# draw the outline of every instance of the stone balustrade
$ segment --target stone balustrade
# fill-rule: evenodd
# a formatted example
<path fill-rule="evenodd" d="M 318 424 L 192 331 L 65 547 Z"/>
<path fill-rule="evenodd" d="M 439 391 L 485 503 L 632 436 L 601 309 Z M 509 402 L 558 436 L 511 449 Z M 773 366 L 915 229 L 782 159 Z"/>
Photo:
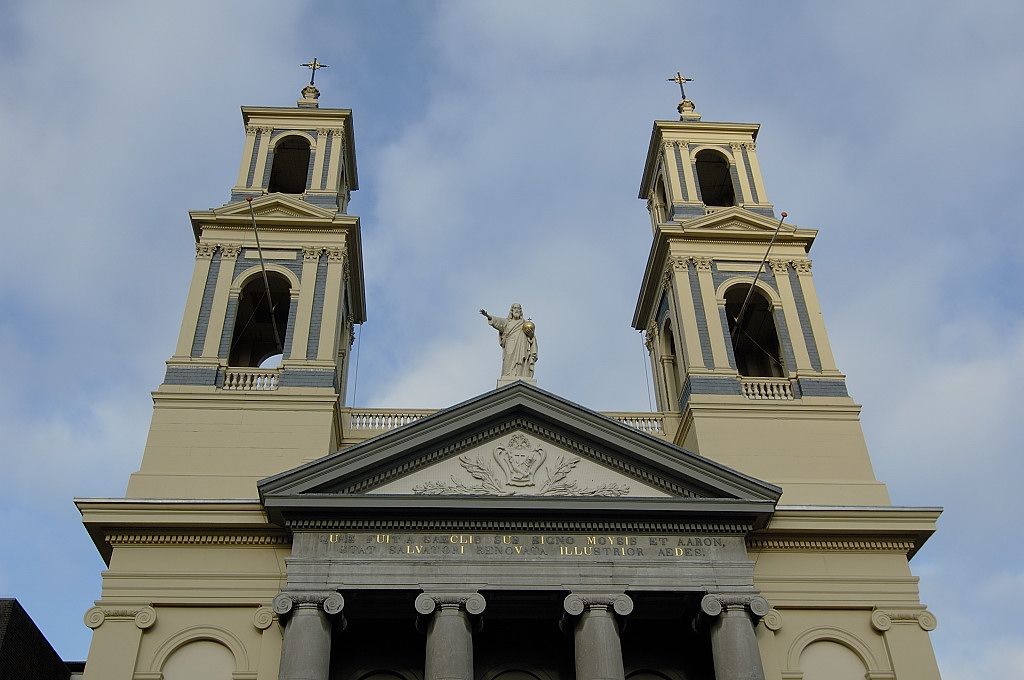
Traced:
<path fill-rule="evenodd" d="M 436 412 L 432 409 L 353 409 L 347 413 L 347 429 L 351 431 L 387 431 L 401 427 Z M 658 413 L 634 412 L 609 412 L 604 415 L 642 432 L 657 436 L 665 436 L 664 416 Z"/>
<path fill-rule="evenodd" d="M 270 391 L 278 389 L 280 373 L 278 369 L 236 368 L 225 368 L 224 383 L 221 389 L 235 391 Z"/>
<path fill-rule="evenodd" d="M 743 395 L 749 399 L 758 400 L 791 400 L 795 398 L 791 381 L 787 378 L 747 377 L 741 377 L 740 379 Z"/>

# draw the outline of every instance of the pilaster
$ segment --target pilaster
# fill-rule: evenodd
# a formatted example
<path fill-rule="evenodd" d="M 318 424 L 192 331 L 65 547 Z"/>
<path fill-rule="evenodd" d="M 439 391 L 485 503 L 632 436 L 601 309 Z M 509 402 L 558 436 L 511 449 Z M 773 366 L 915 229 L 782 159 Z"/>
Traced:
<path fill-rule="evenodd" d="M 156 624 L 157 614 L 151 606 L 94 606 L 87 611 L 84 617 L 84 624 L 94 631 L 84 676 L 85 680 L 129 680 L 133 678 L 141 640 L 144 631 Z"/>
<path fill-rule="evenodd" d="M 303 262 L 300 283 L 300 289 L 296 312 L 295 325 L 292 332 L 293 337 L 289 359 L 299 361 L 305 361 L 307 357 L 307 350 L 314 298 L 317 271 L 320 255 L 322 249 L 314 246 L 306 246 L 302 248 L 303 256 Z"/>
<path fill-rule="evenodd" d="M 248 187 L 248 173 L 251 165 L 256 139 L 257 127 L 249 125 L 245 129 L 245 138 L 239 172 L 236 183 L 236 188 L 243 189 Z"/>
<path fill-rule="evenodd" d="M 838 373 L 838 371 L 828 338 L 824 323 L 820 305 L 812 277 L 810 260 L 793 260 L 792 265 L 796 271 L 804 299 L 811 328 L 818 354 L 822 373 Z"/>
<path fill-rule="evenodd" d="M 219 245 L 221 252 L 221 261 L 216 283 L 210 319 L 202 353 L 203 358 L 213 359 L 218 357 L 224 326 L 231 286 L 234 274 L 235 263 L 239 254 L 241 247 L 235 244 Z"/>
<path fill-rule="evenodd" d="M 261 187 L 263 178 L 270 146 L 270 138 L 274 128 L 270 126 L 263 126 L 258 128 L 261 132 L 255 167 L 255 172 L 253 176 L 252 183 L 249 188 Z"/>
<path fill-rule="evenodd" d="M 756 190 L 761 203 L 768 203 L 767 196 L 763 182 L 763 178 L 756 153 L 756 143 L 747 141 L 744 145 L 746 149 L 748 159 Z"/>
<path fill-rule="evenodd" d="M 780 259 L 772 259 L 769 263 L 774 274 L 792 348 L 798 372 L 811 371 L 812 367 L 808 351 L 801 328 L 801 324 L 789 278 L 789 261 Z"/>
<path fill-rule="evenodd" d="M 725 331 L 722 326 L 716 296 L 712 273 L 713 260 L 709 257 L 693 257 L 692 260 L 696 268 L 700 289 L 700 295 L 703 305 L 715 371 L 731 371 L 725 341 Z"/>
<path fill-rule="evenodd" d="M 674 257 L 672 261 L 672 280 L 676 293 L 675 299 L 679 303 L 677 337 L 681 338 L 681 344 L 684 360 L 687 368 L 697 366 L 704 367 L 703 356 L 697 331 L 696 312 L 694 304 L 689 275 L 689 259 L 684 257 Z"/>
<path fill-rule="evenodd" d="M 888 653 L 892 663 L 892 669 L 899 680 L 931 680 L 939 677 L 939 671 L 928 633 L 937 627 L 937 619 L 924 608 L 875 608 L 871 615 L 871 626 L 883 636 Z"/>
<path fill-rule="evenodd" d="M 675 155 L 675 149 L 676 143 L 673 141 L 665 141 L 663 144 L 663 151 L 662 158 L 664 173 L 668 180 L 668 184 L 671 195 L 667 197 L 668 203 L 666 210 L 665 221 L 671 220 L 671 206 L 684 201 Z"/>
<path fill-rule="evenodd" d="M 326 152 L 328 135 L 330 131 L 328 128 L 319 128 L 317 131 L 317 138 L 312 176 L 311 191 L 319 191 L 325 189 L 321 185 Z"/>
<path fill-rule="evenodd" d="M 331 156 L 329 160 L 328 169 L 327 185 L 323 190 L 330 191 L 339 191 L 339 167 L 344 154 L 344 128 L 331 128 L 332 141 L 331 148 Z"/>
<path fill-rule="evenodd" d="M 746 171 L 746 166 L 743 157 L 742 148 L 742 144 L 738 142 L 732 142 L 731 145 L 733 161 L 737 171 L 741 192 L 741 197 L 740 204 L 749 204 L 755 202 L 748 179 Z"/>
<path fill-rule="evenodd" d="M 341 294 L 343 293 L 343 276 L 345 264 L 345 254 L 344 249 L 336 247 L 328 249 L 327 273 L 323 313 L 316 357 L 317 361 L 332 361 L 336 358 L 338 338 Z"/>
<path fill-rule="evenodd" d="M 203 293 L 210 269 L 213 255 L 216 249 L 215 245 L 207 243 L 196 243 L 196 260 L 187 298 L 174 356 L 179 357 L 189 357 L 197 328 Z"/>
<path fill-rule="evenodd" d="M 690 154 L 689 147 L 689 143 L 686 139 L 677 141 L 679 148 L 683 169 L 684 178 L 687 190 L 687 194 L 689 202 L 699 202 L 700 200 L 697 188 L 693 164 Z"/>

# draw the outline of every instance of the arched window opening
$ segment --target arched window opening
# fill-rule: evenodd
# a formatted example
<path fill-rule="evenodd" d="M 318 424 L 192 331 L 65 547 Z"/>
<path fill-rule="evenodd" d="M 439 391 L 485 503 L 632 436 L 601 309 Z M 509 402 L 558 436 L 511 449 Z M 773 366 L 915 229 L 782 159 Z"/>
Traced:
<path fill-rule="evenodd" d="M 663 178 L 659 178 L 656 182 L 655 188 L 654 203 L 655 221 L 660 224 L 667 221 L 667 196 L 664 183 Z"/>
<path fill-rule="evenodd" d="M 785 373 L 781 358 L 778 334 L 775 324 L 770 300 L 761 292 L 755 288 L 737 328 L 737 320 L 750 288 L 750 284 L 741 284 L 730 287 L 725 293 L 726 307 L 730 335 L 738 372 L 741 376 L 756 377 L 783 377 Z"/>
<path fill-rule="evenodd" d="M 728 158 L 715 151 L 706 149 L 699 152 L 696 156 L 696 172 L 702 198 L 705 206 L 725 207 L 735 205 L 735 190 L 733 186 Z"/>
<path fill-rule="evenodd" d="M 267 299 L 266 288 L 262 276 L 258 274 L 250 278 L 242 288 L 239 296 L 228 365 L 243 367 L 262 367 L 265 363 L 269 365 L 273 357 L 282 354 L 284 341 L 287 335 L 290 301 L 290 284 L 285 277 L 275 272 L 266 272 L 270 290 L 270 300 Z M 274 331 L 275 321 L 282 346 L 278 346 Z"/>
<path fill-rule="evenodd" d="M 679 396 L 677 380 L 677 369 L 676 347 L 671 325 L 666 319 L 662 334 L 663 341 L 662 350 L 662 380 L 665 391 L 665 410 L 676 410 L 678 403 Z"/>
<path fill-rule="evenodd" d="M 288 136 L 279 142 L 274 149 L 274 155 L 268 191 L 295 194 L 301 194 L 306 190 L 310 153 L 310 144 L 305 138 L 298 136 Z"/>

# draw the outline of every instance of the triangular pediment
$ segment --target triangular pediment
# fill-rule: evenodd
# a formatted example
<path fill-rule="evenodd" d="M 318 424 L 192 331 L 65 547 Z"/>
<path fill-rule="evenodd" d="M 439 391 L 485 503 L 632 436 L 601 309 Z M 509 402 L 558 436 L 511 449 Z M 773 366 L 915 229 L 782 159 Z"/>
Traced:
<path fill-rule="evenodd" d="M 782 490 L 742 474 L 529 385 L 514 383 L 259 483 L 260 497 L 275 521 L 283 521 L 285 515 L 357 512 L 443 511 L 561 513 L 605 511 L 619 513 L 738 511 L 749 516 L 770 514 Z"/>
<path fill-rule="evenodd" d="M 257 217 L 287 217 L 328 219 L 333 217 L 337 211 L 323 208 L 313 205 L 293 195 L 278 193 L 274 193 L 264 196 L 255 198 L 252 202 L 252 207 Z M 219 217 L 241 216 L 250 217 L 249 206 L 247 202 L 230 203 L 213 210 L 213 214 Z"/>
<path fill-rule="evenodd" d="M 803 229 L 785 222 L 779 228 L 779 219 L 770 217 L 739 207 L 723 208 L 705 216 L 686 221 L 683 225 L 683 230 L 688 233 L 692 232 L 711 231 L 720 235 L 731 232 L 748 236 L 759 233 L 773 234 L 778 226 L 780 237 L 795 237 L 799 240 L 808 239 L 812 241 L 817 232 L 812 229 Z"/>

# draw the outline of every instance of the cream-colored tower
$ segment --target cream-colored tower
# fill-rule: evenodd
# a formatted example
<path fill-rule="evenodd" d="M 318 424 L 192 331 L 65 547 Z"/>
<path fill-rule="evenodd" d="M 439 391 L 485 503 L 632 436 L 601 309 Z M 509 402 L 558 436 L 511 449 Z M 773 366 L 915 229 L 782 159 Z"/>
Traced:
<path fill-rule="evenodd" d="M 885 486 L 875 479 L 859 422 L 860 407 L 851 399 L 834 359 L 815 290 L 808 254 L 817 232 L 783 223 L 762 269 L 761 264 L 780 221 L 768 199 L 756 151 L 757 124 L 703 122 L 697 114 L 688 112 L 680 121 L 656 121 L 639 195 L 648 201 L 654 239 L 633 322 L 635 329 L 645 330 L 660 411 L 678 413 L 677 444 L 784 488 L 783 503 L 871 505 L 889 503 Z M 742 309 L 744 315 L 737 328 L 736 318 Z M 756 278 L 755 291 L 746 296 Z"/>
<path fill-rule="evenodd" d="M 245 138 L 239 172 L 228 203 L 218 208 L 190 213 L 196 244 L 196 262 L 174 355 L 169 359 L 163 384 L 153 393 L 154 415 L 141 467 L 129 481 L 127 497 L 254 498 L 257 480 L 338 449 L 341 442 L 341 419 L 353 325 L 363 322 L 365 314 L 358 217 L 346 214 L 350 192 L 358 188 L 351 110 L 318 108 L 314 97 L 307 97 L 294 108 L 242 107 Z M 267 276 L 265 281 L 248 201 L 252 202 Z"/>

